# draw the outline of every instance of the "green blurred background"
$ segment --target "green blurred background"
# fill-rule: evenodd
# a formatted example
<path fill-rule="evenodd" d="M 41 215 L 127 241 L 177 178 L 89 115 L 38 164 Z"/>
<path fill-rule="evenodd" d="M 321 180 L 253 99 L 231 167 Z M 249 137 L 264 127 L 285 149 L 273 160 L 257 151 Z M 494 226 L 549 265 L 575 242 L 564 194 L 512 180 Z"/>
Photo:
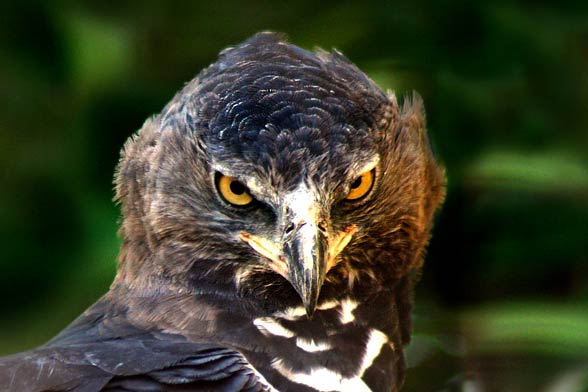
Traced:
<path fill-rule="evenodd" d="M 218 51 L 261 30 L 285 31 L 292 42 L 304 47 L 338 48 L 379 84 L 402 95 L 415 89 L 424 97 L 433 144 L 449 175 L 448 195 L 443 211 L 439 214 L 424 273 L 416 292 L 415 335 L 408 352 L 409 366 L 407 391 L 522 391 L 571 392 L 588 391 L 588 7 L 586 1 L 528 2 L 403 1 L 345 2 L 290 1 L 142 2 L 55 1 L 2 1 L 0 11 L 0 355 L 26 349 L 45 342 L 108 289 L 116 268 L 118 210 L 112 201 L 112 176 L 122 144 L 150 115 L 158 112 L 180 87 L 216 58 Z"/>

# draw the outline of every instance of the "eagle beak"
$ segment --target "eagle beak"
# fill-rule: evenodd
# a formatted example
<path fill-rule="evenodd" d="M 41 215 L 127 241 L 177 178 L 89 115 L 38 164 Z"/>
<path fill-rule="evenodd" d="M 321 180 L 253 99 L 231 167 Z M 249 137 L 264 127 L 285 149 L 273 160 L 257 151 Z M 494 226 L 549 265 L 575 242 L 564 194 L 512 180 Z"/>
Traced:
<path fill-rule="evenodd" d="M 301 298 L 307 314 L 311 318 L 317 306 L 320 290 L 324 281 L 327 269 L 328 243 L 328 239 L 326 234 L 322 227 L 311 221 L 303 221 L 293 222 L 286 228 L 283 240 L 283 252 L 289 273 L 289 280 Z"/>
<path fill-rule="evenodd" d="M 328 234 L 326 216 L 321 210 L 312 193 L 304 190 L 298 190 L 287 196 L 284 201 L 284 208 L 280 226 L 283 230 L 279 243 L 272 240 L 245 232 L 240 233 L 239 238 L 261 255 L 269 260 L 268 267 L 289 281 L 300 297 L 308 317 L 312 316 L 317 306 L 321 289 L 326 275 L 337 263 L 337 255 L 347 246 L 358 229 L 356 225 L 351 225 L 341 232 Z"/>

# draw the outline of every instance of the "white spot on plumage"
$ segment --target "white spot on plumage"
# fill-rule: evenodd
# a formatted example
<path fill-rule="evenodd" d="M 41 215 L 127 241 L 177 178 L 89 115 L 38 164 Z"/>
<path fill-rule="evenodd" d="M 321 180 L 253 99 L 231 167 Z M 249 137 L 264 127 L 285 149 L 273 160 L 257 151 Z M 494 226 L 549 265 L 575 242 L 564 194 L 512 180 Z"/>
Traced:
<path fill-rule="evenodd" d="M 371 392 L 370 388 L 366 385 L 362 378 L 365 373 L 373 364 L 375 360 L 380 354 L 382 349 L 389 341 L 388 337 L 381 331 L 376 329 L 372 329 L 369 334 L 362 360 L 354 377 L 346 377 L 334 371 L 324 367 L 316 367 L 305 372 L 299 371 L 295 371 L 290 367 L 285 364 L 283 359 L 275 359 L 272 363 L 272 367 L 278 371 L 281 375 L 293 382 L 309 386 L 319 391 L 365 392 Z M 299 337 L 296 344 L 300 347 L 299 343 L 304 341 Z"/>
<path fill-rule="evenodd" d="M 316 342 L 312 339 L 308 340 L 303 338 L 297 338 L 296 345 L 303 350 L 309 352 L 318 352 L 330 350 L 333 347 L 329 343 L 321 342 Z"/>
<path fill-rule="evenodd" d="M 318 306 L 317 309 L 321 310 L 325 310 L 334 308 L 338 306 L 340 302 L 336 301 L 326 301 Z"/>
<path fill-rule="evenodd" d="M 319 391 L 364 392 L 371 392 L 370 389 L 360 377 L 347 378 L 338 373 L 323 367 L 311 369 L 309 372 L 297 372 L 285 365 L 281 359 L 277 359 L 272 362 L 272 367 L 278 371 L 283 376 L 293 382 L 309 386 Z"/>
<path fill-rule="evenodd" d="M 306 310 L 302 307 L 291 307 L 293 308 L 288 308 L 282 311 L 281 311 L 274 313 L 275 317 L 291 321 L 298 319 L 301 317 L 306 315 Z"/>
<path fill-rule="evenodd" d="M 298 306 L 300 307 L 293 307 L 285 309 L 285 310 L 274 313 L 274 316 L 280 318 L 291 321 L 307 316 L 306 311 L 304 307 Z M 322 310 L 326 310 L 336 308 L 341 303 L 337 301 L 327 301 L 317 306 L 317 310 L 321 311 Z"/>
<path fill-rule="evenodd" d="M 286 338 L 290 338 L 295 336 L 294 332 L 284 327 L 276 320 L 272 318 L 266 317 L 262 317 L 254 320 L 253 323 L 258 329 L 262 333 L 266 336 L 272 335 Z"/>
<path fill-rule="evenodd" d="M 353 311 L 357 308 L 358 304 L 357 302 L 349 298 L 347 298 L 341 301 L 340 318 L 341 323 L 346 324 L 351 322 L 355 320 L 355 315 L 354 317 Z"/>
<path fill-rule="evenodd" d="M 372 365 L 374 361 L 379 355 L 383 346 L 388 343 L 388 339 L 387 335 L 380 331 L 376 329 L 372 329 L 369 336 L 365 351 L 359 371 L 358 376 L 362 377 L 366 370 Z"/>

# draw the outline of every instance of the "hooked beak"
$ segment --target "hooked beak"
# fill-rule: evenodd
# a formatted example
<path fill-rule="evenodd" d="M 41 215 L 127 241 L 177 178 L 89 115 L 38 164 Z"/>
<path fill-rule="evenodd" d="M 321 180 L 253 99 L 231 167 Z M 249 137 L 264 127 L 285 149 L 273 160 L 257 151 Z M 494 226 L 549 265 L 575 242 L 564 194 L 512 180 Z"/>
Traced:
<path fill-rule="evenodd" d="M 292 223 L 285 234 L 283 241 L 283 253 L 288 269 L 290 282 L 299 295 L 302 301 L 307 314 L 311 318 L 317 306 L 320 290 L 323 284 L 327 270 L 328 240 L 326 233 L 322 230 L 313 222 L 302 221 L 297 223 Z"/>
<path fill-rule="evenodd" d="M 299 190 L 287 195 L 284 201 L 284 211 L 280 227 L 284 228 L 280 242 L 276 243 L 270 239 L 245 232 L 241 232 L 239 237 L 258 253 L 268 260 L 268 267 L 288 280 L 301 298 L 307 315 L 311 317 L 317 307 L 321 289 L 328 271 L 337 264 L 337 256 L 347 245 L 358 229 L 356 225 L 351 225 L 342 231 L 329 236 L 326 222 L 313 194 L 305 189 Z"/>

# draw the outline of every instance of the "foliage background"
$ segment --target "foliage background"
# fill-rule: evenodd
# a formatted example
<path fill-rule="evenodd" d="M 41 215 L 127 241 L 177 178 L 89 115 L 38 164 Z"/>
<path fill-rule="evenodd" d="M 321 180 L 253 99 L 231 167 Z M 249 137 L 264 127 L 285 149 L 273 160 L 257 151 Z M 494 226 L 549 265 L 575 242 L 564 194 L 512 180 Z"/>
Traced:
<path fill-rule="evenodd" d="M 26 349 L 46 341 L 107 290 L 116 268 L 118 211 L 114 203 L 111 179 L 122 144 L 149 116 L 159 111 L 179 87 L 216 58 L 218 51 L 261 30 L 285 31 L 292 42 L 304 47 L 338 48 L 377 82 L 401 95 L 416 90 L 424 97 L 433 144 L 448 171 L 449 191 L 444 210 L 439 214 L 422 281 L 416 290 L 415 337 L 407 352 L 410 366 L 407 390 L 588 391 L 588 7 L 584 1 L 502 1 L 484 2 L 450 1 L 267 1 L 168 2 L 120 0 L 116 2 L 60 1 L 2 1 L 0 11 L 0 355 Z"/>

